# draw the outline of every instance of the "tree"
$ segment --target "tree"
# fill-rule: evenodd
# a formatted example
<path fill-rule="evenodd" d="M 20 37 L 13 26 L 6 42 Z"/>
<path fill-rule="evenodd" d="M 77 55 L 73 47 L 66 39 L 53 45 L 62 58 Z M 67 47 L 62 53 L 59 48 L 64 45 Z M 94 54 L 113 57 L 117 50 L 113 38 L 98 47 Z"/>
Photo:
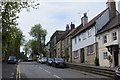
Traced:
<path fill-rule="evenodd" d="M 28 10 L 29 12 L 30 8 L 31 7 L 32 7 L 36 9 L 39 4 L 40 3 L 35 3 L 35 1 L 31 2 L 24 2 L 20 1 L 16 2 L 7 2 L 3 1 L 5 2 L 1 2 L 2 6 L 2 11 L 1 9 L 2 14 L 1 12 L 0 16 L 2 16 L 2 20 L 0 20 L 0 24 L 1 26 L 2 24 L 2 27 L 0 26 L 0 29 L 2 32 L 2 44 L 3 42 L 2 47 L 2 52 L 4 56 L 8 55 L 6 56 L 10 55 L 8 54 L 11 49 L 11 48 L 11 42 L 15 42 L 13 43 L 12 44 L 16 44 L 17 42 L 14 41 L 20 41 L 19 39 L 21 38 L 16 38 L 18 40 L 15 40 L 15 36 L 16 37 L 20 37 L 18 36 L 17 35 L 14 31 L 15 27 L 18 25 L 17 22 L 17 18 L 19 18 L 18 13 L 20 13 L 23 8 L 24 10 L 24 8 Z M 1 24 L 1 21 L 3 23 Z"/>
<path fill-rule="evenodd" d="M 39 54 L 42 53 L 45 57 L 45 50 L 44 52 L 45 46 L 45 39 L 47 32 L 45 29 L 44 30 L 40 24 L 35 24 L 37 25 L 34 25 L 31 29 L 29 33 L 31 37 L 32 36 L 34 39 L 33 41 L 32 39 L 31 46 L 32 48 L 30 49 L 33 49 L 33 51 L 35 54 Z M 34 50 L 35 49 L 35 52 Z"/>

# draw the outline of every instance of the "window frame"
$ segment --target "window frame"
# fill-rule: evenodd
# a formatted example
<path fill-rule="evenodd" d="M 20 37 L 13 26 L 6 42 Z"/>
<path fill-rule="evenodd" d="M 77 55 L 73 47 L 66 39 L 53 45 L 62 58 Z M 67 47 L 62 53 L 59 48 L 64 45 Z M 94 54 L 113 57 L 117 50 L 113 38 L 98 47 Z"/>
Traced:
<path fill-rule="evenodd" d="M 113 41 L 117 40 L 117 32 L 115 31 L 113 32 L 112 33 L 112 39 Z"/>
<path fill-rule="evenodd" d="M 103 52 L 103 58 L 104 60 L 108 58 L 108 52 Z"/>
<path fill-rule="evenodd" d="M 94 53 L 94 45 L 91 45 L 87 47 L 87 54 L 89 55 Z"/>
<path fill-rule="evenodd" d="M 107 43 L 107 35 L 103 35 L 103 42 L 104 44 Z"/>

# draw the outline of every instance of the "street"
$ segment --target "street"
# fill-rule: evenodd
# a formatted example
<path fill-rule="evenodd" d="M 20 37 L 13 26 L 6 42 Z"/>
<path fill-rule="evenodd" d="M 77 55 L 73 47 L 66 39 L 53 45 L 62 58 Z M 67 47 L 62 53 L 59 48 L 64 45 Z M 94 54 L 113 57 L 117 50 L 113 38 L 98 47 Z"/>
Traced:
<path fill-rule="evenodd" d="M 88 73 L 72 69 L 66 68 L 55 68 L 50 66 L 44 65 L 46 64 L 42 64 L 35 62 L 22 62 L 20 63 L 19 64 L 20 78 L 25 80 L 28 79 L 28 80 L 31 79 L 29 80 L 40 79 L 58 79 L 60 80 L 69 79 L 67 78 L 72 79 L 70 78 L 75 79 L 81 79 L 83 80 L 84 77 L 84 79 L 88 79 L 88 78 L 93 80 L 94 78 L 95 80 L 98 79 L 100 80 L 101 77 L 101 80 L 103 80 L 104 77 L 104 79 L 108 79 L 107 77 L 93 74 Z"/>

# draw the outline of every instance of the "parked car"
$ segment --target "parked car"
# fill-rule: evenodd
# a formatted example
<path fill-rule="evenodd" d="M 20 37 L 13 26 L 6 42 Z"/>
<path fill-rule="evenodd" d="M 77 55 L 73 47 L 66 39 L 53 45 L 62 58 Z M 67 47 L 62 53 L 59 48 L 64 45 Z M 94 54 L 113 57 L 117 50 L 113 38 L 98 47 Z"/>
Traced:
<path fill-rule="evenodd" d="M 120 80 L 120 66 L 118 66 L 115 71 L 115 78 L 114 76 L 115 80 Z"/>
<path fill-rule="evenodd" d="M 42 57 L 40 61 L 41 64 L 42 62 L 42 64 L 47 62 L 47 57 Z"/>
<path fill-rule="evenodd" d="M 54 58 L 52 62 L 52 66 L 56 68 L 59 67 L 64 67 L 62 68 L 66 67 L 66 64 L 64 59 L 62 58 Z"/>
<path fill-rule="evenodd" d="M 16 56 L 9 56 L 7 63 L 10 64 L 14 64 L 18 63 L 17 58 L 16 60 Z"/>
<path fill-rule="evenodd" d="M 47 58 L 46 65 L 50 66 L 51 65 L 52 65 L 53 58 Z"/>

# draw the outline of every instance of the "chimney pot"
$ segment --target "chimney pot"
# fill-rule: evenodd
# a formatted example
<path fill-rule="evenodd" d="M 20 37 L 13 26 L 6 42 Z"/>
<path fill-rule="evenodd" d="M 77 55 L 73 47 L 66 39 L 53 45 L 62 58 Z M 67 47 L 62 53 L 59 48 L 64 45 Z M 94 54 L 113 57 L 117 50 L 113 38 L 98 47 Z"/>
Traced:
<path fill-rule="evenodd" d="M 71 29 L 74 29 L 75 27 L 75 23 L 74 25 L 71 21 Z"/>
<path fill-rule="evenodd" d="M 70 30 L 69 29 L 69 24 L 67 24 L 66 27 L 66 31 Z"/>

